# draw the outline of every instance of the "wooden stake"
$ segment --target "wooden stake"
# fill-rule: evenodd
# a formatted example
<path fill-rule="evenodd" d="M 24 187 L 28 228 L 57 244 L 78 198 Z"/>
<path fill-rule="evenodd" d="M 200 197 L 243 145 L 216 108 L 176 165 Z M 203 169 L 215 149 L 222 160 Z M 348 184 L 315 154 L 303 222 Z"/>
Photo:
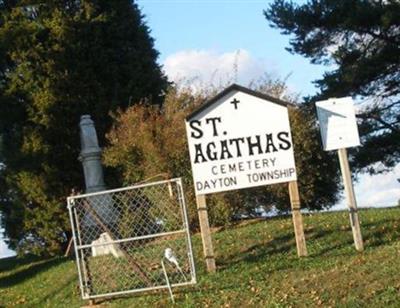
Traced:
<path fill-rule="evenodd" d="M 355 247 L 357 251 L 363 251 L 364 249 L 359 220 L 356 201 L 351 175 L 348 159 L 347 152 L 348 151 L 344 148 L 338 150 L 340 165 L 344 184 L 347 203 L 348 203 L 350 220 L 354 241 Z"/>
<path fill-rule="evenodd" d="M 216 272 L 216 266 L 215 262 L 214 251 L 212 241 L 210 228 L 209 224 L 207 208 L 205 195 L 197 195 L 196 198 L 197 207 L 200 226 L 202 240 L 203 246 L 203 251 L 205 258 L 208 272 Z"/>
<path fill-rule="evenodd" d="M 65 254 L 64 255 L 64 257 L 70 256 L 69 255 L 71 251 L 71 248 L 73 243 L 73 239 L 71 236 L 71 240 L 70 238 Z"/>
<path fill-rule="evenodd" d="M 297 249 L 297 253 L 299 257 L 307 256 L 307 250 L 304 232 L 302 216 L 300 210 L 300 201 L 298 188 L 297 181 L 291 181 L 288 185 L 291 205 L 293 222 Z"/>

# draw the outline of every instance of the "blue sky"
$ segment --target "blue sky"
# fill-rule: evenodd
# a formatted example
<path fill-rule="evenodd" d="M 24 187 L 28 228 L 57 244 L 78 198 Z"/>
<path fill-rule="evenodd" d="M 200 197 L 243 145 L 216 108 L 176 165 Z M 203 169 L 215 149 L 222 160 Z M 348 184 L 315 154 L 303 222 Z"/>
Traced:
<path fill-rule="evenodd" d="M 263 14 L 270 1 L 247 0 L 238 1 L 234 0 L 138 0 L 138 4 L 151 31 L 151 35 L 155 40 L 155 47 L 160 52 L 159 63 L 163 65 L 166 72 L 171 79 L 178 80 L 182 78 L 194 79 L 198 77 L 207 84 L 211 81 L 227 80 L 233 74 L 233 66 L 236 60 L 238 64 L 238 82 L 245 85 L 252 80 L 257 80 L 263 73 L 269 73 L 277 77 L 284 77 L 290 74 L 287 82 L 290 89 L 294 92 L 299 92 L 303 96 L 315 93 L 316 89 L 311 81 L 321 78 L 324 71 L 331 68 L 322 66 L 310 64 L 308 60 L 298 55 L 293 55 L 285 50 L 289 42 L 289 37 L 281 35 L 279 30 L 270 28 Z M 400 177 L 400 165 L 392 173 L 372 177 L 365 175 L 359 176 L 359 182 L 354 186 L 359 207 L 374 206 L 387 206 L 396 204 L 400 197 L 399 185 L 396 179 Z M 0 258 L 10 253 L 5 244 L 0 239 Z M 345 208 L 345 200 L 334 207 L 338 209 Z"/>
<path fill-rule="evenodd" d="M 159 63 L 166 64 L 173 56 L 181 55 L 181 60 L 184 56 L 183 52 L 207 52 L 216 57 L 241 51 L 247 57 L 251 59 L 253 70 L 252 79 L 257 79 L 261 73 L 266 72 L 283 77 L 291 74 L 288 82 L 292 89 L 304 95 L 314 93 L 316 89 L 311 82 L 321 76 L 326 67 L 309 64 L 308 60 L 300 56 L 291 54 L 284 49 L 288 46 L 288 37 L 281 35 L 279 30 L 270 28 L 263 14 L 263 10 L 267 8 L 269 1 L 261 1 L 253 0 L 241 1 L 203 0 L 199 1 L 189 0 L 140 0 L 136 1 L 141 9 L 150 28 L 152 37 L 155 38 L 155 46 L 160 53 Z M 246 76 L 238 80 L 245 83 L 249 81 L 250 72 L 248 68 L 239 66 L 239 70 Z"/>

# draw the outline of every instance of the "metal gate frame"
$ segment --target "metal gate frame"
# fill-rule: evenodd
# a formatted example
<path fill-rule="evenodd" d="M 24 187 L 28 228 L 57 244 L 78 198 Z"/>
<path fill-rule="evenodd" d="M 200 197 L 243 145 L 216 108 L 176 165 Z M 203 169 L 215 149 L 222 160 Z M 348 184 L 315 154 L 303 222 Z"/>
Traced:
<path fill-rule="evenodd" d="M 117 244 L 149 239 L 153 239 L 168 236 L 180 234 L 184 234 L 187 248 L 187 254 L 190 276 L 190 280 L 178 283 L 171 283 L 170 287 L 176 287 L 192 285 L 197 283 L 192 246 L 189 228 L 187 211 L 186 206 L 181 178 L 173 178 L 175 179 L 166 180 L 114 189 L 97 192 L 71 196 L 67 198 L 67 203 L 72 231 L 77 268 L 82 299 L 92 299 L 116 296 L 148 291 L 154 290 L 169 289 L 168 281 L 166 284 L 127 290 L 121 291 L 108 292 L 100 294 L 92 294 L 85 292 L 86 287 L 88 283 L 87 278 L 83 273 L 85 269 L 81 267 L 87 266 L 84 255 L 83 249 L 92 249 L 93 247 Z M 121 239 L 113 239 L 105 244 L 82 244 L 81 233 L 77 219 L 78 216 L 75 205 L 76 201 L 84 198 L 88 198 L 96 196 L 103 196 L 111 194 L 143 188 L 166 184 L 174 184 L 177 186 L 177 200 L 181 211 L 182 221 L 182 229 L 167 232 L 157 233 Z"/>

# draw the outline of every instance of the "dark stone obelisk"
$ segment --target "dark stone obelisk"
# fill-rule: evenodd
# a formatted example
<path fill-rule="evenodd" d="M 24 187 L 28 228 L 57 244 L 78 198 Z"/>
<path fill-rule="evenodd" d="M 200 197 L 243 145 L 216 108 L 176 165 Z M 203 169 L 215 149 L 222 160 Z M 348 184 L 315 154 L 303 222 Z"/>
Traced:
<path fill-rule="evenodd" d="M 82 163 L 84 173 L 86 189 L 86 193 L 98 192 L 107 189 L 104 182 L 103 169 L 101 163 L 101 148 L 99 147 L 98 140 L 95 128 L 94 123 L 91 119 L 90 115 L 82 115 L 80 122 L 80 129 L 81 151 L 79 158 Z"/>
<path fill-rule="evenodd" d="M 79 159 L 82 163 L 84 174 L 86 190 L 86 193 L 93 193 L 103 191 L 106 189 L 104 181 L 103 170 L 101 162 L 101 148 L 99 147 L 98 140 L 94 124 L 89 115 L 82 115 L 80 122 L 80 132 L 81 150 Z M 112 200 L 110 194 L 98 194 L 100 195 L 87 196 L 84 204 L 85 214 L 82 221 L 84 231 L 82 236 L 85 244 L 89 244 L 98 238 L 102 233 L 107 232 L 104 228 L 114 223 L 116 216 L 112 209 Z"/>

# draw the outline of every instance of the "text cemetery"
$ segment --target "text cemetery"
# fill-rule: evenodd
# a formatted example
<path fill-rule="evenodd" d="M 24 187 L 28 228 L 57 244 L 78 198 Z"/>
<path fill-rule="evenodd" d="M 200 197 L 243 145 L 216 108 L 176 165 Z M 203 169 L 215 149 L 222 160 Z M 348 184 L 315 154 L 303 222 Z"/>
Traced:
<path fill-rule="evenodd" d="M 292 181 L 297 179 L 293 153 L 293 147 L 288 116 L 287 107 L 283 102 L 270 100 L 271 98 L 262 97 L 241 87 L 233 86 L 206 106 L 200 112 L 193 114 L 187 120 L 187 129 L 194 181 L 197 194 L 206 194 L 221 191 Z"/>

